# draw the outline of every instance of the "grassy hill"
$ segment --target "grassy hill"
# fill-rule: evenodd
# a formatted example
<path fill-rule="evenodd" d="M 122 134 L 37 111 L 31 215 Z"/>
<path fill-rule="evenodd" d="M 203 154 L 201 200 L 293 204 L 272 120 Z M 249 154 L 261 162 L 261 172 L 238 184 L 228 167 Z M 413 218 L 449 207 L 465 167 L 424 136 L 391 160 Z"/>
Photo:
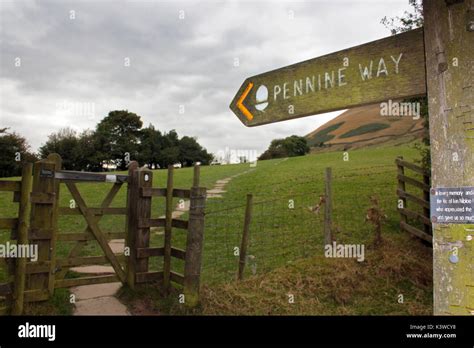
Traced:
<path fill-rule="evenodd" d="M 422 119 L 415 120 L 411 117 L 384 117 L 380 115 L 380 108 L 379 104 L 355 108 L 347 111 L 313 131 L 305 136 L 314 151 L 352 149 L 387 143 L 392 145 L 406 143 L 422 137 L 423 131 L 423 123 Z M 320 147 L 321 143 L 326 146 Z"/>
<path fill-rule="evenodd" d="M 396 168 L 394 161 L 398 155 L 412 161 L 419 155 L 410 143 L 399 146 L 383 146 L 349 151 L 349 161 L 344 161 L 342 152 L 327 152 L 292 158 L 259 161 L 254 169 L 247 164 L 201 167 L 201 184 L 211 189 L 217 180 L 235 176 L 226 186 L 221 198 L 208 199 L 206 205 L 204 249 L 202 267 L 203 300 L 201 308 L 188 312 L 178 300 L 179 287 L 171 297 L 162 298 L 156 285 L 148 285 L 134 295 L 125 289 L 122 298 L 135 314 L 341 314 L 429 314 L 432 307 L 431 250 L 399 230 L 399 215 L 396 209 Z M 327 166 L 333 169 L 334 218 L 335 239 L 341 243 L 361 243 L 367 246 L 366 261 L 359 263 L 352 259 L 326 259 L 322 253 L 323 237 L 321 215 L 315 215 L 310 208 L 315 206 L 324 190 L 324 170 Z M 256 267 L 247 266 L 244 281 L 236 283 L 235 276 L 239 264 L 234 248 L 240 245 L 246 193 L 253 193 L 255 202 L 248 253 Z M 371 204 L 368 197 L 375 194 L 380 198 L 380 206 L 388 216 L 382 231 L 384 242 L 380 248 L 371 247 L 374 237 L 373 226 L 365 221 L 366 213 Z M 110 188 L 110 184 L 81 183 L 78 187 L 89 205 L 97 206 Z M 83 231 L 86 225 L 82 216 L 61 216 L 59 223 L 60 233 L 71 233 Z M 17 206 L 12 200 L 11 193 L 0 193 L 0 217 L 14 217 Z M 104 230 L 114 232 L 124 231 L 124 217 L 111 215 L 103 218 L 100 223 Z M 182 168 L 175 171 L 175 187 L 186 188 L 192 184 L 192 168 Z M 80 256 L 103 255 L 96 242 L 91 241 Z M 154 173 L 154 187 L 163 187 L 166 182 L 166 171 L 157 169 Z M 164 213 L 164 199 L 153 199 L 152 216 L 157 217 Z M 187 235 L 176 229 L 173 233 L 173 246 L 183 248 Z M 65 257 L 75 243 L 61 241 L 58 245 L 57 257 Z M 158 230 L 151 233 L 151 246 L 163 246 L 163 232 Z M 65 187 L 61 187 L 61 206 L 68 206 L 71 198 Z M 116 207 L 125 206 L 125 191 L 123 188 L 112 205 Z M 162 259 L 155 257 L 150 259 L 150 270 L 159 270 L 162 266 Z M 173 270 L 182 273 L 183 264 L 178 260 L 171 265 Z M 1 242 L 9 239 L 9 230 L 0 230 Z M 288 293 L 295 294 L 296 302 L 290 305 L 287 300 Z M 4 264 L 0 279 L 7 280 Z M 405 299 L 403 304 L 396 302 L 401 293 Z M 289 207 L 289 201 L 294 201 L 294 208 Z"/>
<path fill-rule="evenodd" d="M 206 215 L 205 248 L 203 268 L 202 306 L 195 310 L 187 310 L 177 302 L 179 288 L 170 298 L 162 298 L 152 286 L 145 287 L 136 295 L 124 290 L 122 298 L 135 314 L 268 315 L 341 315 L 345 314 L 358 315 L 429 315 L 432 309 L 432 250 L 399 229 L 399 216 L 396 210 L 396 170 L 394 159 L 400 155 L 413 161 L 418 155 L 411 145 L 388 146 L 350 151 L 350 161 L 344 161 L 341 152 L 328 152 L 294 158 L 260 161 L 254 170 L 231 181 L 222 200 L 218 202 L 220 209 L 244 204 L 246 191 L 254 193 L 254 201 L 263 203 L 254 205 L 254 222 L 251 227 L 249 253 L 258 263 L 257 271 L 252 273 L 248 265 L 244 281 L 234 281 L 239 259 L 233 256 L 234 247 L 239 244 L 244 209 L 220 216 Z M 322 229 L 318 222 L 307 223 L 311 218 L 307 208 L 315 203 L 323 189 L 323 172 L 328 165 L 333 168 L 334 216 L 335 239 L 342 243 L 362 243 L 367 246 L 366 261 L 359 263 L 352 259 L 327 259 L 322 254 Z M 369 205 L 369 195 L 378 194 L 381 207 L 387 215 L 387 220 L 383 226 L 383 244 L 379 247 L 373 246 L 374 228 L 364 220 Z M 295 199 L 295 210 L 288 210 L 288 199 Z M 295 295 L 295 303 L 288 303 L 288 294 Z M 403 303 L 398 302 L 399 295 L 403 295 Z"/>

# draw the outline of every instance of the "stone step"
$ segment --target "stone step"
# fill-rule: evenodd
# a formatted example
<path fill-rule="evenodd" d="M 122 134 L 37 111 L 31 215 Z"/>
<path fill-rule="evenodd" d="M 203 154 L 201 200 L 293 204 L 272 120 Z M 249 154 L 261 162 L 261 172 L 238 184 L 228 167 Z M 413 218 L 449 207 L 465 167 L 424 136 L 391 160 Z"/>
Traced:
<path fill-rule="evenodd" d="M 113 283 L 108 283 L 87 285 L 74 287 L 70 288 L 70 292 L 76 296 L 76 301 L 80 300 L 84 300 L 102 297 L 110 296 L 114 296 L 121 287 L 123 285 L 119 282 L 115 282 Z"/>
<path fill-rule="evenodd" d="M 110 296 L 103 297 L 95 298 L 75 302 L 75 308 L 74 315 L 121 315 L 125 316 L 130 314 L 125 305 L 122 304 L 117 298 Z"/>

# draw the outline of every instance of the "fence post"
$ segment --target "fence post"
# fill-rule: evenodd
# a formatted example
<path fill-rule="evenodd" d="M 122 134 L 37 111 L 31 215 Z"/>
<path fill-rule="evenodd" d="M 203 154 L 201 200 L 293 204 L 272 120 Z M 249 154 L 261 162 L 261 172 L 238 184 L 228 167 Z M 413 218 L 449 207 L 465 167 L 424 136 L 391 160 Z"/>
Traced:
<path fill-rule="evenodd" d="M 128 173 L 127 194 L 127 211 L 126 224 L 127 228 L 125 248 L 128 248 L 128 255 L 126 265 L 127 283 L 129 287 L 133 289 L 135 288 L 136 272 L 136 252 L 135 241 L 138 230 L 138 220 L 137 207 L 136 203 L 139 195 L 138 180 L 138 171 L 137 173 L 138 163 L 135 161 L 131 161 L 129 165 Z"/>
<path fill-rule="evenodd" d="M 423 173 L 423 180 L 424 184 L 428 185 L 428 187 L 431 187 L 431 182 L 429 174 L 425 173 L 424 175 Z M 425 201 L 430 202 L 430 194 L 429 190 L 423 190 L 423 197 Z M 424 224 L 424 230 L 427 234 L 432 235 L 431 224 Z M 431 220 L 430 212 L 430 208 L 423 207 L 423 212 L 425 217 L 426 217 Z"/>
<path fill-rule="evenodd" d="M 400 176 L 404 176 L 404 169 L 403 165 L 398 162 L 403 160 L 403 156 L 398 156 L 396 161 L 397 167 L 398 185 L 398 189 L 404 192 L 406 192 L 406 188 L 405 183 Z M 400 213 L 401 221 L 405 222 L 406 224 L 408 221 L 408 219 L 406 215 L 401 212 Z M 406 204 L 407 204 L 406 198 L 400 198 L 398 199 L 402 199 L 403 205 L 403 209 L 407 208 Z M 428 200 L 429 202 L 429 198 L 428 196 Z"/>
<path fill-rule="evenodd" d="M 325 203 L 324 208 L 325 206 L 324 227 L 324 245 L 332 244 L 332 170 L 329 166 L 325 171 Z"/>
<path fill-rule="evenodd" d="M 138 227 L 136 232 L 134 248 L 136 253 L 137 248 L 148 248 L 150 241 L 150 226 L 149 222 L 151 215 L 152 196 L 144 196 L 142 193 L 144 188 L 151 188 L 153 181 L 153 172 L 147 168 L 141 168 L 137 170 L 138 174 L 138 195 L 136 203 L 131 203 L 136 205 L 138 221 Z M 135 265 L 135 273 L 148 272 L 149 259 L 148 257 L 144 258 L 136 258 Z"/>
<path fill-rule="evenodd" d="M 33 166 L 32 163 L 26 163 L 23 167 L 22 172 L 21 187 L 19 208 L 18 233 L 17 244 L 25 245 L 28 244 L 28 232 L 30 212 L 30 194 L 32 186 L 32 170 Z M 26 270 L 26 265 L 27 259 L 24 257 L 17 259 L 15 271 L 14 291 L 13 300 L 12 315 L 21 315 L 23 311 Z"/>
<path fill-rule="evenodd" d="M 58 205 L 59 191 L 59 180 L 54 178 L 55 172 L 59 170 L 61 166 L 61 159 L 59 155 L 55 154 L 50 154 L 47 159 L 36 162 L 34 166 L 33 185 L 30 201 L 32 205 L 31 208 L 31 214 L 29 236 L 30 243 L 36 243 L 38 247 L 37 263 L 49 263 L 49 270 L 45 272 L 30 275 L 29 280 L 29 287 L 33 290 L 47 290 L 49 295 L 52 295 L 54 290 L 55 270 L 55 251 L 57 228 Z"/>
<path fill-rule="evenodd" d="M 173 179 L 174 169 L 173 165 L 169 165 L 168 170 L 166 196 L 165 226 L 164 247 L 164 255 L 163 278 L 163 287 L 166 294 L 169 290 L 170 285 L 171 265 L 171 250 L 172 228 L 173 197 Z"/>
<path fill-rule="evenodd" d="M 199 297 L 200 279 L 203 243 L 206 191 L 206 187 L 192 187 L 191 189 L 188 228 L 186 245 L 184 279 L 184 286 L 185 304 L 189 307 L 195 307 L 199 302 Z"/>
<path fill-rule="evenodd" d="M 193 183 L 192 187 L 199 187 L 200 179 L 200 165 L 196 165 L 195 163 L 194 167 L 193 178 Z"/>
<path fill-rule="evenodd" d="M 239 256 L 239 260 L 238 279 L 242 281 L 243 277 L 246 262 L 247 250 L 249 236 L 250 226 L 252 218 L 253 202 L 253 194 L 247 194 L 246 208 L 244 221 L 243 232 L 240 249 Z"/>

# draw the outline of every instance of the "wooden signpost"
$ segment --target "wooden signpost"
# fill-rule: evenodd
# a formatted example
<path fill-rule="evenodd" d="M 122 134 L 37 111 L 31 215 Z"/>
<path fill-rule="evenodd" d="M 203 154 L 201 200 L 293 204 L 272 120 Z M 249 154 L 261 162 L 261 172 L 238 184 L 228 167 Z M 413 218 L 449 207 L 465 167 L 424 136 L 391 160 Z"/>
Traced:
<path fill-rule="evenodd" d="M 460 192 L 471 192 L 474 188 L 474 0 L 424 0 L 424 27 L 265 73 L 247 78 L 232 101 L 230 108 L 246 126 L 255 126 L 369 104 L 424 95 L 428 95 L 432 167 L 432 192 L 439 188 L 456 188 Z M 474 261 L 474 225 L 458 223 L 433 223 L 434 314 L 440 314 L 474 315 L 474 273 L 471 268 Z"/>
<path fill-rule="evenodd" d="M 230 108 L 246 126 L 255 126 L 307 116 L 400 98 L 422 95 L 426 93 L 423 35 L 422 28 L 348 49 L 247 78 L 232 101 Z"/>

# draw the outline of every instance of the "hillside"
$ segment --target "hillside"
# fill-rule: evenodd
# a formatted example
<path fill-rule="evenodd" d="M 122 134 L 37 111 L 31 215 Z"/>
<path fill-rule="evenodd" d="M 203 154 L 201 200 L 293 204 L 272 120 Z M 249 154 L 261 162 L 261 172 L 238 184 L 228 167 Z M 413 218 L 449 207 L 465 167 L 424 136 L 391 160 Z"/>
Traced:
<path fill-rule="evenodd" d="M 412 117 L 389 117 L 380 115 L 380 104 L 375 104 L 368 106 L 354 108 L 347 111 L 313 131 L 305 136 L 313 151 L 350 149 L 365 147 L 385 143 L 395 145 L 409 142 L 417 139 L 421 139 L 423 134 L 423 119 L 414 120 Z"/>

